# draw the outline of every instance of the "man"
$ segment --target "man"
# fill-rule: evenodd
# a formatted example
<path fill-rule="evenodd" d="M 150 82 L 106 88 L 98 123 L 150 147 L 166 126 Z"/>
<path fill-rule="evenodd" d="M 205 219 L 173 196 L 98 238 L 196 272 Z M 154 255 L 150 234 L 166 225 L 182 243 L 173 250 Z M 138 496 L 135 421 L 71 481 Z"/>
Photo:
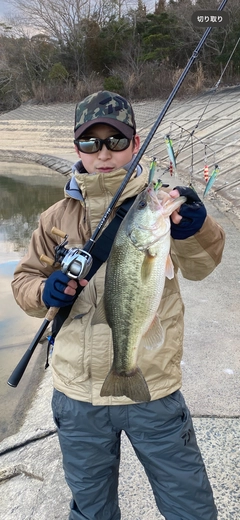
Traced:
<path fill-rule="evenodd" d="M 112 92 L 100 91 L 88 97 L 76 105 L 74 133 L 75 149 L 79 159 L 74 168 L 73 176 L 65 190 L 65 199 L 57 203 L 41 215 L 38 229 L 33 234 L 28 252 L 16 269 L 12 286 L 16 300 L 27 313 L 36 316 L 44 316 L 49 307 L 63 307 L 73 303 L 71 311 L 57 336 L 53 352 L 52 365 L 54 392 L 52 406 L 63 456 L 63 466 L 66 480 L 72 492 L 69 520 L 119 520 L 118 483 L 121 430 L 125 431 L 149 478 L 159 510 L 167 520 L 217 520 L 217 513 L 210 486 L 196 440 L 190 414 L 180 390 L 184 307 L 181 298 L 177 275 L 178 268 L 186 279 L 200 280 L 209 275 L 221 260 L 224 243 L 224 233 L 220 226 L 211 218 L 197 195 L 191 188 L 178 187 L 169 193 L 173 196 L 186 195 L 186 201 L 177 212 L 172 213 L 171 238 L 171 255 L 175 272 L 174 279 L 167 279 L 158 312 L 164 332 L 164 344 L 159 351 L 139 351 L 138 363 L 145 378 L 151 395 L 151 401 L 137 403 L 125 396 L 101 396 L 100 392 L 112 361 L 112 330 L 105 324 L 92 325 L 92 318 L 104 291 L 105 263 L 89 282 L 70 280 L 59 268 L 46 265 L 40 261 L 41 253 L 54 258 L 54 248 L 60 241 L 51 232 L 53 225 L 69 234 L 69 247 L 81 247 L 88 241 L 125 176 L 140 146 L 132 107 L 127 100 Z M 137 167 L 118 202 L 118 207 L 125 200 L 140 193 L 147 185 L 149 172 L 143 161 Z M 75 301 L 79 282 L 84 288 Z"/>

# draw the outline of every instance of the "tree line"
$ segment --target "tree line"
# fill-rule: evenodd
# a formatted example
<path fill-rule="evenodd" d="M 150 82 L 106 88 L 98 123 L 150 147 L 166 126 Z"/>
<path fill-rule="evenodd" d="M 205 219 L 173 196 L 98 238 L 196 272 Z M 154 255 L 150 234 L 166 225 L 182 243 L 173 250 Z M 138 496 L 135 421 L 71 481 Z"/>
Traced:
<path fill-rule="evenodd" d="M 119 92 L 132 100 L 166 97 L 173 87 L 204 32 L 205 27 L 193 25 L 192 14 L 199 10 L 216 10 L 220 2 L 216 0 L 157 0 L 153 12 L 148 12 L 144 0 L 138 0 L 134 8 L 131 2 L 119 0 L 50 0 L 12 0 L 15 10 L 15 16 L 0 24 L 0 111 L 10 110 L 31 99 L 43 103 L 62 101 L 77 101 L 92 92 L 103 88 Z M 240 7 L 239 0 L 229 0 L 225 9 L 229 16 L 228 25 L 214 27 L 183 85 L 179 95 L 195 93 L 215 85 L 228 61 L 234 47 L 240 36 Z M 223 83 L 231 85 L 240 81 L 240 42 L 231 59 L 223 78 Z"/>

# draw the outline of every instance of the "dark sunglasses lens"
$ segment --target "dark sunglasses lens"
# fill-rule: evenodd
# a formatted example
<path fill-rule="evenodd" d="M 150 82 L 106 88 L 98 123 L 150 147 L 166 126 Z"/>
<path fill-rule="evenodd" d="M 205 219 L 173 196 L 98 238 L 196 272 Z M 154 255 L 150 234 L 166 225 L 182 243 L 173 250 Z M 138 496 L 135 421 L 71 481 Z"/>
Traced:
<path fill-rule="evenodd" d="M 89 154 L 97 152 L 100 148 L 100 140 L 98 139 L 88 139 L 90 140 L 86 140 L 78 141 L 78 147 L 80 151 L 84 153 Z"/>
<path fill-rule="evenodd" d="M 108 140 L 108 146 L 110 150 L 115 151 L 122 151 L 128 148 L 130 141 L 128 138 L 124 137 L 110 137 Z"/>

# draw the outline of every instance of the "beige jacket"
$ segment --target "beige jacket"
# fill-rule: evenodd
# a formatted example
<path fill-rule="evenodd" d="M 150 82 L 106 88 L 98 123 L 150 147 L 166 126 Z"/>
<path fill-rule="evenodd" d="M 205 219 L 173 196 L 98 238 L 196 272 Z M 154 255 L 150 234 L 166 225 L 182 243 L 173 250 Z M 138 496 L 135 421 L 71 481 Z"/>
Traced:
<path fill-rule="evenodd" d="M 54 225 L 69 235 L 68 247 L 81 247 L 90 238 L 126 173 L 125 169 L 108 175 L 99 175 L 77 174 L 76 179 L 84 197 L 84 202 L 67 197 L 51 207 L 41 215 L 38 229 L 33 234 L 27 255 L 22 259 L 15 271 L 12 287 L 16 301 L 27 314 L 43 318 L 47 311 L 41 299 L 44 282 L 54 269 L 40 261 L 41 253 L 54 258 L 54 246 L 62 240 L 50 232 Z M 171 254 L 175 269 L 175 276 L 173 280 L 166 279 L 165 287 L 159 310 L 160 319 L 165 335 L 164 344 L 159 351 L 139 349 L 138 364 L 147 382 L 152 400 L 168 395 L 181 387 L 181 371 L 180 364 L 182 356 L 184 326 L 183 321 L 184 307 L 180 293 L 177 274 L 179 268 L 184 278 L 191 280 L 201 280 L 211 273 L 221 260 L 224 243 L 224 231 L 211 217 L 207 216 L 201 230 L 186 240 L 172 240 Z M 100 269 L 81 293 L 73 306 L 70 314 L 56 337 L 52 360 L 52 370 L 54 387 L 73 399 L 90 402 L 94 405 L 132 404 L 128 397 L 100 397 L 100 391 L 104 380 L 110 369 L 113 355 L 111 329 L 105 324 L 91 326 L 92 317 L 104 291 L 105 264 Z M 149 169 L 144 166 L 141 175 L 131 179 L 119 201 L 118 206 L 125 199 L 142 191 L 146 187 Z"/>

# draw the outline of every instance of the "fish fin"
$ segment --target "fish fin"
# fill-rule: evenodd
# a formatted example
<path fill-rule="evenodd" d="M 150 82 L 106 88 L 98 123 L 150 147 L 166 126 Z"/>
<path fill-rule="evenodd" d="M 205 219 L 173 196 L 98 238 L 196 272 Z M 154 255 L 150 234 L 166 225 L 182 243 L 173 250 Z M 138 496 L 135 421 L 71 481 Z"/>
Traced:
<path fill-rule="evenodd" d="M 133 401 L 138 402 L 142 402 L 151 401 L 151 396 L 147 384 L 143 375 L 139 367 L 136 367 L 131 373 L 127 374 L 128 373 L 118 374 L 112 367 L 107 376 L 104 382 L 100 392 L 100 397 L 107 396 L 124 396 L 129 397 Z"/>
<path fill-rule="evenodd" d="M 97 325 L 95 324 L 105 323 L 107 324 L 106 314 L 105 312 L 104 301 L 103 297 L 102 297 L 98 305 L 92 318 L 91 325 Z"/>
<path fill-rule="evenodd" d="M 151 250 L 150 249 L 145 252 L 145 253 L 143 261 L 141 268 L 141 277 L 143 281 L 147 280 L 151 273 L 154 265 L 154 260 L 156 256 L 156 254 L 151 254 Z"/>
<path fill-rule="evenodd" d="M 150 327 L 143 337 L 141 339 L 140 346 L 145 348 L 149 350 L 153 350 L 161 347 L 163 343 L 164 339 L 164 335 L 163 330 L 159 316 L 156 314 L 152 323 Z"/>
<path fill-rule="evenodd" d="M 174 277 L 174 268 L 172 260 L 169 253 L 166 261 L 165 272 L 165 276 L 169 279 L 173 279 Z"/>

